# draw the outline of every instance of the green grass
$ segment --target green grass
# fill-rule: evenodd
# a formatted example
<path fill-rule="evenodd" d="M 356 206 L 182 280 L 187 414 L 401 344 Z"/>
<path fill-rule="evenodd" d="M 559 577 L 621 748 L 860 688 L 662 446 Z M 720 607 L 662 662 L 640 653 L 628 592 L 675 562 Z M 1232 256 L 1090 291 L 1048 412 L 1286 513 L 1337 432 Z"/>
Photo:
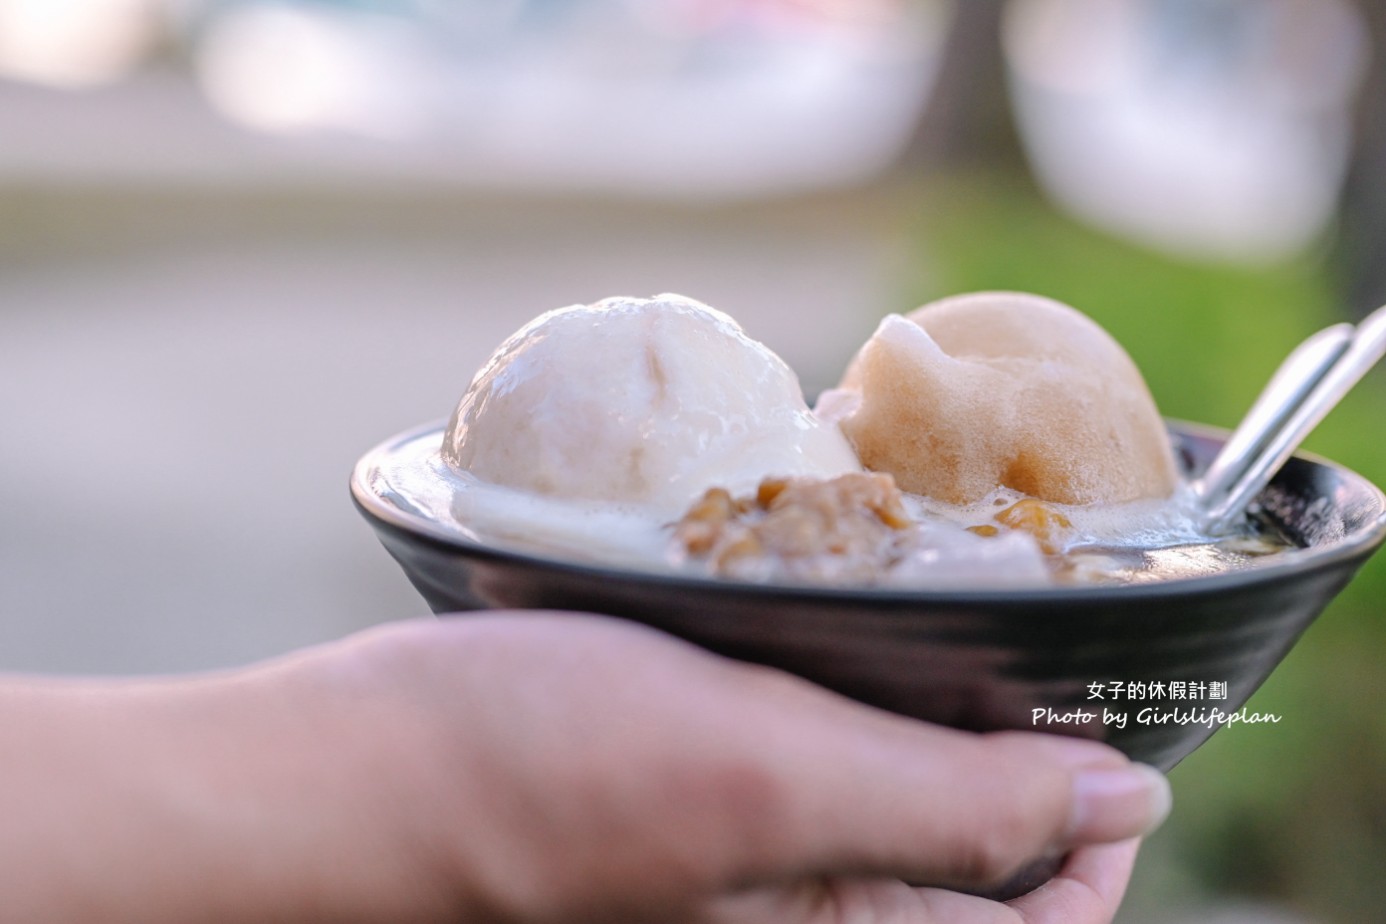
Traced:
<path fill-rule="evenodd" d="M 1184 870 L 1150 872 L 1151 880 L 1195 882 L 1205 889 L 1288 901 L 1324 922 L 1377 920 L 1386 901 L 1386 724 L 1386 560 L 1374 560 L 1310 630 L 1250 704 L 1254 710 L 1282 714 L 1281 724 L 1224 730 L 1172 774 L 1177 808 L 1156 852 L 1177 858 Z M 1260 269 L 1191 264 L 1119 242 L 1060 216 L 1025 180 L 1008 175 L 978 174 L 936 179 L 920 190 L 911 236 L 919 255 L 917 275 L 902 280 L 901 302 L 920 304 L 947 294 L 984 289 L 1012 289 L 1042 293 L 1078 307 L 1106 327 L 1132 353 L 1165 415 L 1231 427 L 1236 423 L 1281 359 L 1306 335 L 1343 317 L 1324 262 L 1312 256 Z M 1386 484 L 1386 374 L 1378 369 L 1317 431 L 1305 447 L 1353 467 L 1379 484 Z M 1132 890 L 1139 903 L 1140 874 Z"/>

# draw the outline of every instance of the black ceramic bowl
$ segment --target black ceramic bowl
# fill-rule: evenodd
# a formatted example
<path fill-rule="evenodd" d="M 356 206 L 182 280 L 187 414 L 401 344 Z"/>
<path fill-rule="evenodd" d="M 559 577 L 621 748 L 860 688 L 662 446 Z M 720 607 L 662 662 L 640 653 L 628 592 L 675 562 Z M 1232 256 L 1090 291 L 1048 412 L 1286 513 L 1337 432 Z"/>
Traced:
<path fill-rule="evenodd" d="M 1137 760 L 1168 770 L 1220 728 L 1219 714 L 1235 715 L 1309 625 L 1386 537 L 1386 496 L 1362 477 L 1328 461 L 1295 456 L 1259 500 L 1268 514 L 1298 546 L 1245 570 L 1138 585 L 947 591 L 771 586 L 607 568 L 543 558 L 465 540 L 401 504 L 380 478 L 380 463 L 401 446 L 442 436 L 437 425 L 402 434 L 369 452 L 357 465 L 351 483 L 354 500 L 435 613 L 484 608 L 543 608 L 606 613 L 641 622 L 728 656 L 781 668 L 869 704 L 936 723 L 972 730 L 1041 730 L 1105 740 Z M 1200 471 L 1217 451 L 1225 433 L 1174 423 L 1171 433 L 1189 471 Z"/>

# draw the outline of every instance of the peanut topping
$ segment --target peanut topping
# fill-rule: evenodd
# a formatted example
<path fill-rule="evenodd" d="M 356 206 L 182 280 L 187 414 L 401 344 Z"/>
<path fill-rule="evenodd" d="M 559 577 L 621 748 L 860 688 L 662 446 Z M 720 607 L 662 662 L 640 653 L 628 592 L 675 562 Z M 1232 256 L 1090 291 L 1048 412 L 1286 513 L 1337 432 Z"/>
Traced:
<path fill-rule="evenodd" d="M 1034 498 L 1026 498 L 998 512 L 993 519 L 1007 527 L 1023 531 L 1033 536 L 1045 554 L 1056 554 L 1062 550 L 1064 533 L 1072 528 L 1071 522 L 1061 513 L 1045 502 Z M 972 530 L 981 534 L 982 527 L 977 527 Z"/>
<path fill-rule="evenodd" d="M 898 558 L 897 535 L 912 523 L 890 475 L 853 473 L 826 480 L 803 478 L 769 478 L 762 481 L 754 495 L 735 499 L 722 487 L 708 490 L 675 526 L 674 541 L 688 557 L 706 559 L 715 574 L 753 579 L 773 572 L 817 579 L 871 580 Z"/>

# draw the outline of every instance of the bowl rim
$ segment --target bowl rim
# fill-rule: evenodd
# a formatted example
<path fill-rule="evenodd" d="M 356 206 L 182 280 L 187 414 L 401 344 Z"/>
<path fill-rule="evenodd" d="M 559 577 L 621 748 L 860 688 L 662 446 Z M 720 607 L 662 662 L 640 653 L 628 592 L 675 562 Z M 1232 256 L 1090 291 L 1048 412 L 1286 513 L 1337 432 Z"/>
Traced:
<path fill-rule="evenodd" d="M 1292 550 L 1282 555 L 1283 564 L 1267 564 L 1212 574 L 1133 584 L 1050 585 L 1030 587 L 959 589 L 823 585 L 804 583 L 743 581 L 677 572 L 616 567 L 561 558 L 470 540 L 387 502 L 370 488 L 368 474 L 376 468 L 377 460 L 395 448 L 436 432 L 441 436 L 447 421 L 436 420 L 399 432 L 371 448 L 359 458 L 351 472 L 349 486 L 354 503 L 367 519 L 396 533 L 440 550 L 488 562 L 600 580 L 658 586 L 676 592 L 835 602 L 868 600 L 880 604 L 974 605 L 1097 604 L 1144 599 L 1179 598 L 1292 579 L 1358 559 L 1364 561 L 1386 538 L 1386 493 L 1364 476 L 1326 457 L 1299 451 L 1292 458 L 1329 469 L 1356 482 L 1376 503 L 1379 513 L 1370 526 L 1319 547 Z M 1166 424 L 1174 432 L 1204 438 L 1225 439 L 1231 431 L 1210 425 L 1166 418 Z"/>

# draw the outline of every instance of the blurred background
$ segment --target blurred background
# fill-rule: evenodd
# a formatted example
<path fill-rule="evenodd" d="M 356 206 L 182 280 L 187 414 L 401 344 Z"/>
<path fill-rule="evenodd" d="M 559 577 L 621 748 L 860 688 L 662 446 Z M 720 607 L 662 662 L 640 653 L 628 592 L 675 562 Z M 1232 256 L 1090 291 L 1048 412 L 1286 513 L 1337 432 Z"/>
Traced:
<path fill-rule="evenodd" d="M 686 293 L 728 311 L 791 363 L 810 394 L 830 384 L 880 317 L 950 293 L 985 288 L 1028 289 L 1072 303 L 1098 319 L 1132 352 L 1166 415 L 1231 426 L 1290 347 L 1312 331 L 1386 303 L 1386 5 L 1343 0 L 21 0 L 0 1 L 0 669 L 52 672 L 173 672 L 237 664 L 426 610 L 353 510 L 345 485 L 355 458 L 391 433 L 448 414 L 479 363 L 505 335 L 542 310 L 617 294 Z M 1386 563 L 1376 560 L 1317 623 L 1249 706 L 1283 722 L 1224 731 L 1172 772 L 1177 811 L 1146 849 L 1120 920 L 1130 924 L 1379 922 L 1386 906 Z M 1317 431 L 1308 446 L 1386 484 L 1386 375 L 1378 370 Z"/>

